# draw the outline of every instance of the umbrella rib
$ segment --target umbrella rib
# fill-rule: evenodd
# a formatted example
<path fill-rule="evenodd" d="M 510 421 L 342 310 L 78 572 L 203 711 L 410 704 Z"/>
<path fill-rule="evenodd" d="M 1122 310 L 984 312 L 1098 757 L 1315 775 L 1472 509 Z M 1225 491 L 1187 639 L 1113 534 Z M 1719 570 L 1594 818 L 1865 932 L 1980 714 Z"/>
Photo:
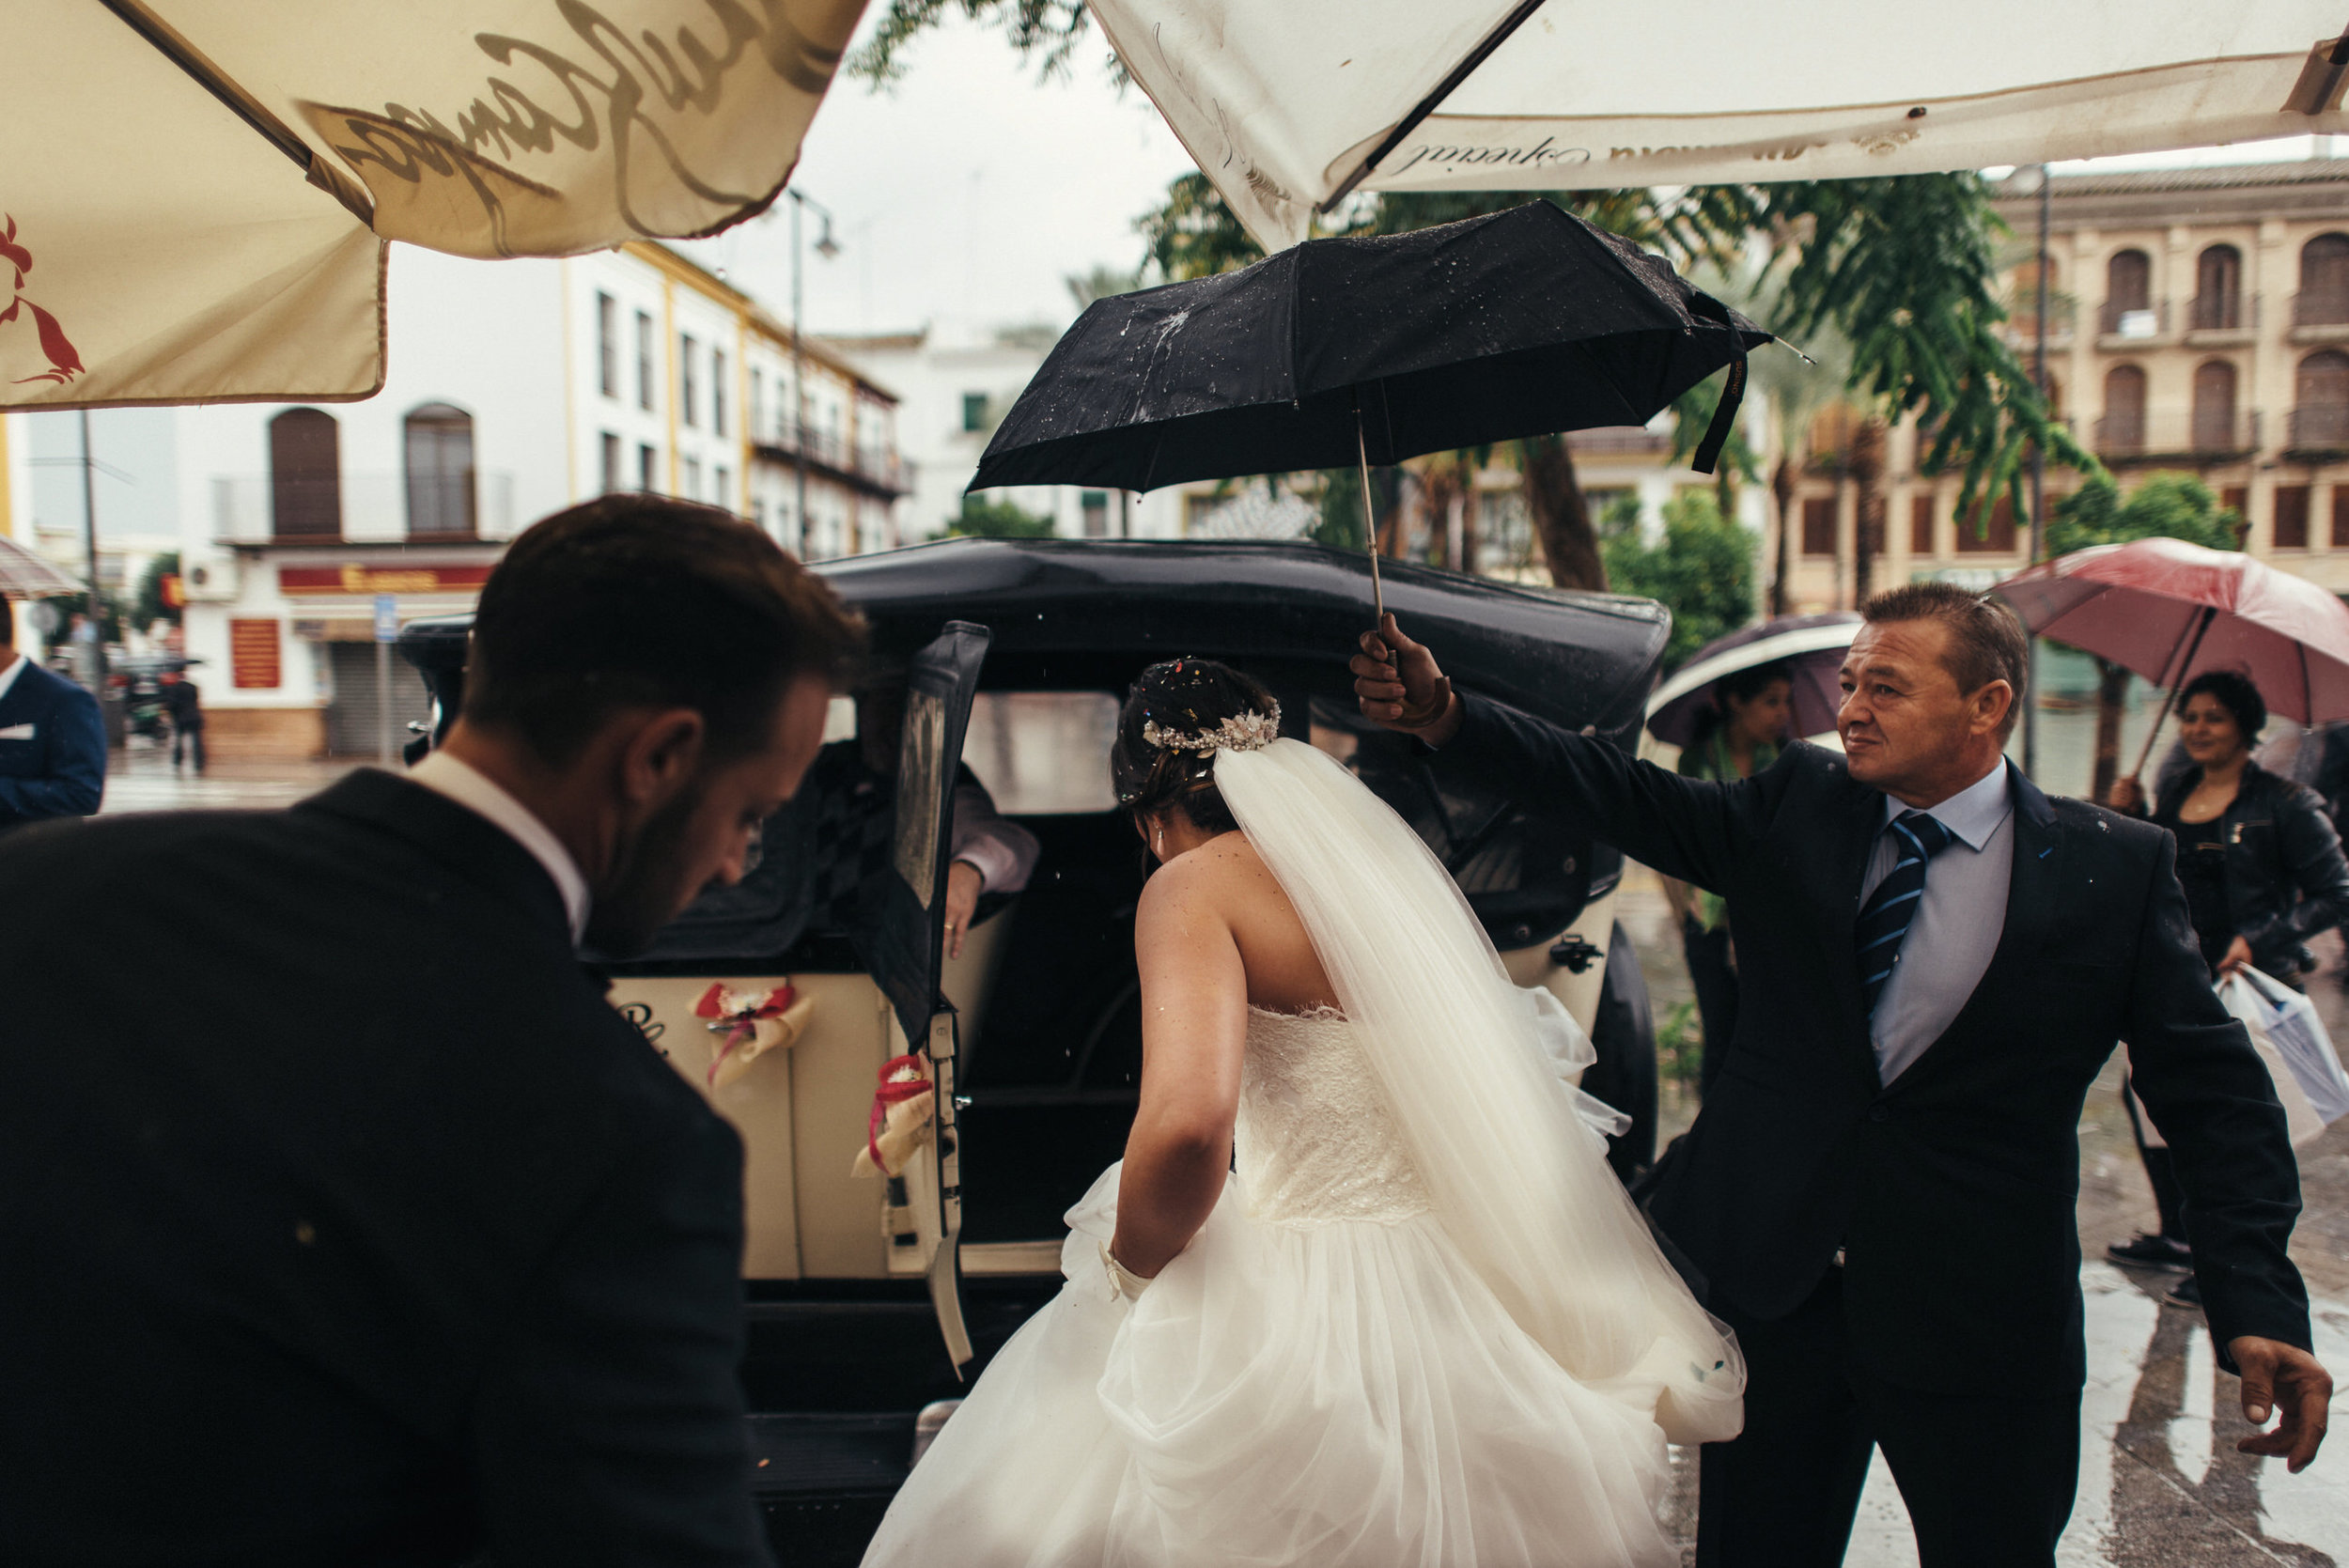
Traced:
<path fill-rule="evenodd" d="M 316 161 L 310 147 L 288 126 L 232 81 L 195 46 L 139 0 L 100 0 L 101 4 L 300 168 L 306 179 L 311 178 Z M 323 187 L 349 208 L 352 199 L 339 181 Z M 362 222 L 371 222 L 369 213 L 353 210 Z"/>
<path fill-rule="evenodd" d="M 1421 100 L 1315 210 L 1327 214 L 1374 171 L 1378 163 L 1415 130 L 1541 6 L 1544 0 L 1523 0 L 1424 97 Z"/>

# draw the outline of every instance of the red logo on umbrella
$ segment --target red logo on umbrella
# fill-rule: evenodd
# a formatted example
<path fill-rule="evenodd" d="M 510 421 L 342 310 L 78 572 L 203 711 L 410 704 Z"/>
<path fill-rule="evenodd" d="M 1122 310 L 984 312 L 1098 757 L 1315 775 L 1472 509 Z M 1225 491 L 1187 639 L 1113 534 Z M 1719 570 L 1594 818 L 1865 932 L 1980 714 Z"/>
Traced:
<path fill-rule="evenodd" d="M 17 241 L 17 227 L 12 217 L 0 213 L 0 220 L 5 220 L 5 230 L 0 230 L 0 259 L 10 266 L 14 277 L 11 302 L 0 313 L 0 325 L 15 321 L 22 311 L 29 310 L 50 369 L 44 373 L 20 379 L 20 382 L 47 380 L 62 385 L 85 370 L 76 349 L 53 315 L 23 295 L 25 275 L 35 265 L 30 252 Z"/>

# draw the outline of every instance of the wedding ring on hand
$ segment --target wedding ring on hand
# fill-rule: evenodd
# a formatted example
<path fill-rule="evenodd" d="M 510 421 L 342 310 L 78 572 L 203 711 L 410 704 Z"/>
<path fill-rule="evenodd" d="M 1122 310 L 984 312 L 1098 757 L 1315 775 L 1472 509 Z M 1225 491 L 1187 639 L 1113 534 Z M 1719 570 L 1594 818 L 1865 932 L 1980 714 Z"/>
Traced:
<path fill-rule="evenodd" d="M 1128 1301 L 1138 1300 L 1152 1281 L 1148 1279 L 1135 1274 L 1115 1258 L 1107 1240 L 1097 1243 L 1100 1257 L 1113 1290 Z"/>

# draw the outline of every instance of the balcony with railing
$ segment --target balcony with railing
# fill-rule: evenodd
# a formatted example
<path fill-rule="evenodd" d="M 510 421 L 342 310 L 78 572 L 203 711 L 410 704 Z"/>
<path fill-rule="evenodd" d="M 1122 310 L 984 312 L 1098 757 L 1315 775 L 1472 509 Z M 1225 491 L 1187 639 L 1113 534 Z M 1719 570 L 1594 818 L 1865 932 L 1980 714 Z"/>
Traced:
<path fill-rule="evenodd" d="M 2107 299 L 2098 308 L 2098 347 L 2109 349 L 2124 349 L 2169 341 L 2173 331 L 2170 301 L 2130 301 Z"/>
<path fill-rule="evenodd" d="M 2324 289 L 2299 292 L 2291 297 L 2292 340 L 2296 343 L 2340 342 L 2349 341 L 2349 290 Z"/>
<path fill-rule="evenodd" d="M 2186 327 L 2188 344 L 2216 346 L 2231 342 L 2248 341 L 2260 323 L 2260 296 L 2232 291 L 2207 295 L 2198 294 L 2190 301 Z"/>
<path fill-rule="evenodd" d="M 851 448 L 837 431 L 811 425 L 801 425 L 786 416 L 779 418 L 753 441 L 754 451 L 758 458 L 777 464 L 795 465 L 803 458 L 810 468 L 823 470 L 827 475 L 890 499 L 911 491 L 914 467 L 891 449 L 867 445 Z"/>
<path fill-rule="evenodd" d="M 2204 464 L 2242 460 L 2260 448 L 2261 417 L 2258 411 L 2207 409 L 2108 412 L 2095 421 L 2092 444 L 2097 456 L 2110 465 L 2161 462 Z"/>
<path fill-rule="evenodd" d="M 2289 415 L 2287 455 L 2301 453 L 2339 454 L 2349 451 L 2349 404 L 2325 403 L 2295 407 Z"/>
<path fill-rule="evenodd" d="M 232 544 L 375 542 L 467 543 L 480 537 L 504 538 L 513 533 L 514 476 L 510 472 L 473 470 L 469 488 L 462 473 L 431 475 L 420 494 L 412 476 L 399 472 L 348 472 L 334 479 L 251 474 L 216 476 L 211 480 L 214 538 Z"/>

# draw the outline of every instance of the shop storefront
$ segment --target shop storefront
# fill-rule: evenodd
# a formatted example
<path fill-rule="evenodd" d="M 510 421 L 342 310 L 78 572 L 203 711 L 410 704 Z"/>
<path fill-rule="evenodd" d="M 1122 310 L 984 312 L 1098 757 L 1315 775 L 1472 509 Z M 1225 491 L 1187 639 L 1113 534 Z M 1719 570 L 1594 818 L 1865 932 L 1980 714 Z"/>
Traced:
<path fill-rule="evenodd" d="M 374 756 L 386 716 L 397 739 L 405 739 L 407 723 L 428 718 L 426 691 L 412 669 L 394 654 L 388 690 L 378 675 L 375 607 L 379 597 L 390 597 L 397 622 L 471 610 L 503 547 L 499 545 L 321 544 L 238 548 L 191 560 L 185 574 L 190 600 L 185 618 L 188 653 L 204 661 L 194 673 L 205 701 L 212 748 L 218 754 L 281 757 Z"/>

